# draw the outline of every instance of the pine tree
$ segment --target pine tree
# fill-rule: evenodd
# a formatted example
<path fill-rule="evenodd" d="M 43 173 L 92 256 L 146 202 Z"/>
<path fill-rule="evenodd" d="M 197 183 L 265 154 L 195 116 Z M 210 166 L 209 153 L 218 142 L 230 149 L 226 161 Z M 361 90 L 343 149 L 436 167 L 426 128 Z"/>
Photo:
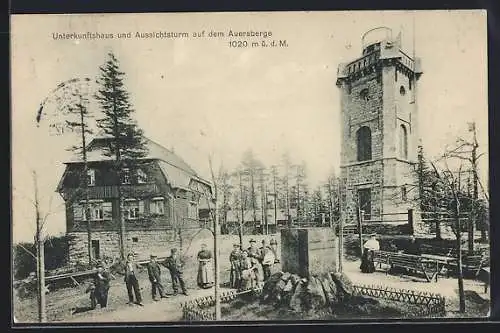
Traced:
<path fill-rule="evenodd" d="M 100 67 L 100 75 L 98 82 L 100 88 L 96 94 L 96 98 L 100 104 L 104 114 L 103 118 L 97 120 L 97 125 L 102 131 L 105 136 L 110 138 L 107 146 L 103 147 L 103 152 L 105 156 L 112 157 L 114 161 L 114 170 L 117 177 L 117 184 L 119 205 L 118 218 L 120 225 L 120 253 L 122 260 L 125 258 L 125 233 L 124 200 L 121 187 L 123 168 L 132 166 L 137 163 L 137 159 L 147 156 L 147 148 L 141 131 L 132 117 L 134 110 L 129 101 L 129 94 L 124 87 L 124 79 L 125 73 L 120 71 L 119 67 L 119 63 L 113 53 L 108 53 L 108 59 L 104 65 Z"/>

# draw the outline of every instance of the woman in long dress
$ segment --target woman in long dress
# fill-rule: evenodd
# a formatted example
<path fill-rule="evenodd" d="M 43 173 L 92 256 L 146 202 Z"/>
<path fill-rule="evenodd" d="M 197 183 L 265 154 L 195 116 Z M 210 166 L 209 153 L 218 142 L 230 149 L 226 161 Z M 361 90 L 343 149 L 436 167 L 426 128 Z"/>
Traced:
<path fill-rule="evenodd" d="M 361 263 L 360 268 L 363 273 L 371 273 L 375 272 L 374 257 L 374 251 L 379 251 L 380 247 L 379 243 L 376 238 L 376 234 L 372 234 L 369 240 L 364 243 L 363 248 L 363 254 Z"/>
<path fill-rule="evenodd" d="M 199 266 L 197 279 L 197 283 L 200 288 L 207 289 L 213 287 L 214 283 L 213 275 L 212 256 L 211 251 L 207 249 L 207 245 L 202 243 L 201 249 L 198 253 L 197 257 L 199 262 Z"/>
<path fill-rule="evenodd" d="M 241 261 L 240 265 L 241 273 L 241 279 L 240 290 L 246 290 L 251 289 L 256 287 L 258 282 L 257 278 L 258 276 L 258 269 L 257 265 L 258 263 L 256 259 L 248 256 L 248 252 L 246 250 L 241 252 Z"/>

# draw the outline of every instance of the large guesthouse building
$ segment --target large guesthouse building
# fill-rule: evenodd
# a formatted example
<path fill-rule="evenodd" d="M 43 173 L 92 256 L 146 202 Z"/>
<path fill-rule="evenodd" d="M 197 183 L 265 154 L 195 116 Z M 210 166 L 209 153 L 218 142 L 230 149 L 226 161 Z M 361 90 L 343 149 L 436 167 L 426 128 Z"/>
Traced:
<path fill-rule="evenodd" d="M 211 184 L 197 175 L 197 173 L 175 153 L 146 138 L 147 155 L 122 168 L 120 180 L 113 168 L 113 160 L 104 154 L 104 148 L 108 143 L 109 138 L 94 138 L 87 147 L 87 174 L 84 178 L 85 166 L 81 159 L 76 159 L 66 162 L 66 168 L 57 189 L 65 201 L 67 234 L 70 238 L 69 251 L 69 263 L 88 262 L 88 227 L 90 222 L 92 258 L 97 259 L 108 257 L 117 259 L 120 255 L 120 246 L 119 189 L 123 198 L 123 216 L 125 223 L 125 235 L 124 245 L 125 251 L 137 253 L 139 257 L 146 257 L 151 252 L 167 254 L 168 246 L 176 236 L 176 226 L 197 227 L 199 223 L 199 205 L 206 206 L 211 194 Z"/>

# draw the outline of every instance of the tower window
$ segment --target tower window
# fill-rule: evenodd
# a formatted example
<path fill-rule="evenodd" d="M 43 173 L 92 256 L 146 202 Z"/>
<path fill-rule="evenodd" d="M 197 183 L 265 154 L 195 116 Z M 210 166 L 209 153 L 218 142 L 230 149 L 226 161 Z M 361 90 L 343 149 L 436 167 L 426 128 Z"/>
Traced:
<path fill-rule="evenodd" d="M 401 96 L 404 96 L 406 94 L 406 90 L 405 90 L 404 86 L 401 86 L 400 88 L 400 92 Z"/>
<path fill-rule="evenodd" d="M 408 159 L 408 140 L 406 127 L 403 125 L 401 125 L 400 128 L 400 156 L 404 159 Z"/>
<path fill-rule="evenodd" d="M 138 241 L 138 237 L 132 237 L 132 241 L 135 243 L 139 242 Z"/>
<path fill-rule="evenodd" d="M 371 160 L 372 158 L 372 152 L 371 131 L 369 127 L 365 126 L 362 126 L 357 132 L 357 153 L 358 161 L 362 161 Z"/>
<path fill-rule="evenodd" d="M 365 88 L 360 91 L 360 98 L 365 101 L 368 101 L 369 99 L 369 92 L 367 88 Z"/>

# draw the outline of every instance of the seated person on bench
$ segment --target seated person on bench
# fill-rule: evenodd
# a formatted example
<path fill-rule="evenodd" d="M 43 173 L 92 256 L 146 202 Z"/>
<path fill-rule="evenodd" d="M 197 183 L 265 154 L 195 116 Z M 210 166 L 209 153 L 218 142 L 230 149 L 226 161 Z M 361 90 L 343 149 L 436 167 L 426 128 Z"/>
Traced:
<path fill-rule="evenodd" d="M 380 251 L 380 244 L 376 238 L 376 234 L 371 234 L 369 240 L 364 243 L 363 248 L 363 254 L 360 268 L 363 273 L 372 273 L 375 271 L 374 258 L 374 251 Z"/>
<path fill-rule="evenodd" d="M 410 239 L 410 242 L 407 248 L 404 252 L 405 254 L 416 255 L 418 256 L 421 255 L 421 251 L 420 246 L 416 240 L 416 238 L 412 235 Z"/>

